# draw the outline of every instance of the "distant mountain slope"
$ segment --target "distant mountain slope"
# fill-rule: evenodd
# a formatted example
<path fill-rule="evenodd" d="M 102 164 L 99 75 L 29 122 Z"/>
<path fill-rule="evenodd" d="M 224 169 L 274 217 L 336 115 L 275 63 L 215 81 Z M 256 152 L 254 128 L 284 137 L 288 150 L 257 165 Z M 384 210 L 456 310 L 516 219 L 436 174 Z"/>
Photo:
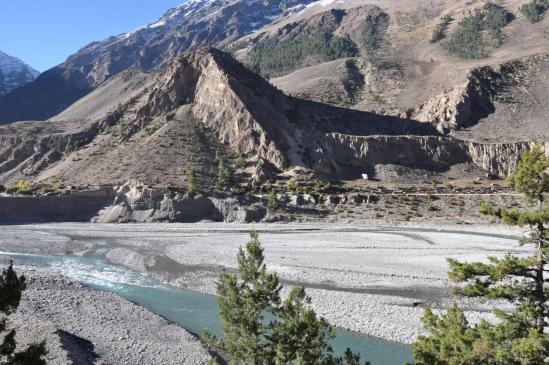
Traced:
<path fill-rule="evenodd" d="M 17 122 L 0 127 L 0 183 L 13 183 L 21 179 L 53 183 L 59 182 L 71 185 L 102 184 L 118 184 L 132 180 L 154 185 L 188 186 L 191 175 L 202 188 L 212 189 L 219 167 L 219 156 L 224 156 L 237 181 L 242 183 L 261 182 L 282 173 L 309 172 L 330 180 L 361 178 L 364 172 L 373 177 L 385 167 L 402 166 L 410 170 L 445 171 L 456 165 L 467 165 L 500 175 L 508 174 L 515 165 L 520 152 L 531 145 L 527 142 L 506 145 L 475 143 L 441 136 L 431 123 L 420 123 L 407 119 L 342 108 L 287 96 L 225 53 L 215 49 L 206 49 L 178 57 L 162 72 L 125 71 L 112 78 L 59 115 L 45 122 Z"/>
<path fill-rule="evenodd" d="M 17 58 L 6 54 L 0 51 L 0 96 L 6 95 L 13 90 L 28 83 L 33 81 L 40 73 Z"/>
<path fill-rule="evenodd" d="M 455 0 L 412 1 L 408 0 L 355 0 L 335 1 L 325 0 L 310 4 L 304 9 L 284 17 L 241 39 L 230 46 L 235 57 L 269 78 L 271 83 L 290 95 L 343 107 L 435 123 L 441 132 L 447 133 L 466 128 L 473 128 L 469 133 L 458 133 L 463 137 L 480 141 L 509 142 L 524 140 L 546 141 L 549 137 L 545 115 L 549 112 L 549 104 L 541 102 L 548 99 L 546 71 L 549 65 L 549 15 L 532 24 L 518 9 L 530 0 L 479 1 Z M 463 22 L 473 23 L 472 17 L 483 18 L 475 40 L 470 40 L 465 32 Z M 488 18 L 506 19 L 501 22 L 489 22 Z"/>
<path fill-rule="evenodd" d="M 271 22 L 290 8 L 311 2 L 311 0 L 273 0 L 261 1 L 239 0 L 191 0 L 178 7 L 169 10 L 157 21 L 134 31 L 89 44 L 67 59 L 64 63 L 45 72 L 35 81 L 7 96 L 0 103 L 0 123 L 22 120 L 43 120 L 58 114 L 74 102 L 91 91 L 104 81 L 124 70 L 131 68 L 149 70 L 164 66 L 177 55 L 189 49 L 195 49 L 209 44 L 221 47 Z"/>

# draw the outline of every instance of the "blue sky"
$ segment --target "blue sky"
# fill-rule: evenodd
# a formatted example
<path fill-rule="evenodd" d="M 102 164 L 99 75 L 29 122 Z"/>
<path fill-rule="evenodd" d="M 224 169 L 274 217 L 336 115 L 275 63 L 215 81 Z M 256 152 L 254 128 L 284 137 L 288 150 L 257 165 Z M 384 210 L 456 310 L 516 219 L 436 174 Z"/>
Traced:
<path fill-rule="evenodd" d="M 0 50 L 6 53 L 19 58 L 38 70 L 43 71 L 63 62 L 67 57 L 91 41 L 100 40 L 109 36 L 133 30 L 158 18 L 169 8 L 182 4 L 186 0 L 3 0 L 0 9 Z"/>

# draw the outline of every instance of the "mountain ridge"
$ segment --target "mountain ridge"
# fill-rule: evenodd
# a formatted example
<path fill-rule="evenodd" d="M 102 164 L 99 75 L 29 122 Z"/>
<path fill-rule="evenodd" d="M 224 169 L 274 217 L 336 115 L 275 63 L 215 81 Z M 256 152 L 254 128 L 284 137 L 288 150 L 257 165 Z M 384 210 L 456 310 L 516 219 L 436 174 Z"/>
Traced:
<path fill-rule="evenodd" d="M 148 71 L 166 66 L 174 57 L 190 49 L 196 49 L 210 44 L 222 47 L 227 43 L 245 35 L 284 13 L 284 6 L 311 2 L 311 0 L 278 0 L 268 1 L 219 0 L 215 1 L 192 1 L 168 10 L 165 15 L 154 22 L 131 32 L 110 37 L 104 40 L 90 43 L 74 54 L 68 57 L 65 62 L 46 71 L 35 81 L 7 96 L 0 103 L 0 123 L 25 120 L 44 120 L 59 113 L 77 100 L 86 95 L 107 79 L 126 69 L 134 68 Z"/>

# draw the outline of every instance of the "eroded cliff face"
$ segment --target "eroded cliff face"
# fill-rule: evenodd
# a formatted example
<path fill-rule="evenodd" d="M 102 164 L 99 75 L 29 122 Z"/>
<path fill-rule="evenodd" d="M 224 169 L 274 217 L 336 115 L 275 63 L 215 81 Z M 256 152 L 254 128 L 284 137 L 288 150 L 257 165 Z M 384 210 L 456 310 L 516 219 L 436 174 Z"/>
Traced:
<path fill-rule="evenodd" d="M 266 160 L 278 169 L 282 170 L 288 166 L 288 161 L 283 151 L 286 147 L 284 142 L 283 133 L 290 133 L 293 128 L 289 125 L 287 119 L 275 108 L 285 96 L 266 84 L 263 80 L 253 77 L 237 63 L 225 55 L 216 52 L 200 60 L 201 76 L 197 81 L 193 110 L 194 114 L 207 127 L 216 133 L 221 142 L 228 143 L 231 147 L 255 158 Z M 229 74 L 229 70 L 235 73 Z"/>
<path fill-rule="evenodd" d="M 486 119 L 491 119 L 501 125 L 502 130 L 508 128 L 509 122 L 508 114 L 515 114 L 515 118 L 539 120 L 543 118 L 543 113 L 547 112 L 547 104 L 538 102 L 547 98 L 547 70 L 549 70 L 549 54 L 540 54 L 506 62 L 492 66 L 483 66 L 469 70 L 466 83 L 433 97 L 413 110 L 409 115 L 412 119 L 428 123 L 434 123 L 441 133 L 448 134 L 454 131 L 474 126 Z M 499 138 L 491 138 L 495 141 Z"/>
<path fill-rule="evenodd" d="M 512 174 L 516 169 L 521 156 L 523 152 L 530 149 L 536 145 L 540 145 L 545 152 L 549 155 L 549 142 L 541 143 L 530 142 L 508 143 L 489 143 L 485 144 L 481 143 L 466 141 L 460 141 L 466 150 L 467 154 L 471 161 L 480 167 L 500 177 L 506 177 Z"/>
<path fill-rule="evenodd" d="M 148 222 L 181 222 L 218 221 L 248 223 L 261 221 L 266 215 L 266 207 L 254 205 L 255 200 L 250 197 L 242 197 L 238 198 L 232 197 L 227 194 L 201 195 L 191 195 L 178 192 L 152 188 L 136 182 L 129 182 L 121 186 L 115 188 L 114 198 L 111 203 L 103 208 L 92 218 L 92 222 L 103 223 Z"/>
<path fill-rule="evenodd" d="M 432 98 L 418 108 L 413 112 L 412 117 L 419 121 L 429 123 L 434 122 L 441 133 L 447 133 L 452 130 L 461 128 L 465 121 L 469 121 L 472 116 L 472 112 L 473 104 L 471 95 L 468 94 L 469 84 L 469 80 L 467 84 L 449 91 Z"/>
<path fill-rule="evenodd" d="M 486 144 L 461 140 L 452 137 L 430 136 L 353 136 L 334 133 L 327 135 L 316 152 L 314 169 L 325 174 L 337 174 L 351 178 L 359 178 L 363 173 L 375 177 L 375 165 L 397 165 L 410 168 L 438 172 L 448 170 L 451 166 L 464 163 L 472 163 L 493 175 L 503 177 L 510 175 L 516 168 L 522 152 L 533 147 L 535 143 L 531 142 L 511 143 L 490 143 Z M 549 153 L 549 143 L 543 143 L 542 148 Z"/>
<path fill-rule="evenodd" d="M 69 153 L 77 149 L 81 145 L 90 141 L 97 133 L 96 125 L 81 125 L 66 133 L 46 133 L 47 127 L 45 128 L 37 124 L 21 123 L 19 124 L 0 128 L 0 181 L 11 181 L 19 179 L 26 179 L 30 176 L 33 176 L 64 158 Z"/>

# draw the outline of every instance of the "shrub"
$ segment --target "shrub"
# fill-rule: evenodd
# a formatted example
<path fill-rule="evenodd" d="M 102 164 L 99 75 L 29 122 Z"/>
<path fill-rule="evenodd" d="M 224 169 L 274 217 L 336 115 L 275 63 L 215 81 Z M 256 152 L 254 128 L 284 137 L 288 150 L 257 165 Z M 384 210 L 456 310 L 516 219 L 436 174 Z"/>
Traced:
<path fill-rule="evenodd" d="M 442 19 L 440 23 L 438 24 L 433 32 L 430 42 L 435 43 L 445 38 L 447 34 L 446 34 L 449 24 L 453 21 L 453 17 L 451 15 L 447 15 L 442 18 Z"/>
<path fill-rule="evenodd" d="M 529 3 L 522 5 L 519 10 L 530 22 L 535 23 L 541 21 L 545 12 L 549 7 L 549 0 L 534 0 Z"/>
<path fill-rule="evenodd" d="M 17 184 L 13 185 L 9 185 L 5 186 L 5 191 L 7 194 L 14 195 L 26 195 L 32 193 L 33 188 L 31 184 L 24 180 L 20 180 Z"/>
<path fill-rule="evenodd" d="M 272 189 L 267 198 L 267 206 L 270 210 L 275 211 L 277 211 L 280 207 L 280 203 L 278 199 L 278 197 L 274 189 Z"/>
<path fill-rule="evenodd" d="M 387 46 L 387 35 L 386 35 L 389 22 L 389 16 L 385 13 L 383 13 L 378 16 L 367 16 L 364 26 L 362 37 L 362 45 L 365 49 L 367 54 L 372 55 L 377 53 Z"/>

